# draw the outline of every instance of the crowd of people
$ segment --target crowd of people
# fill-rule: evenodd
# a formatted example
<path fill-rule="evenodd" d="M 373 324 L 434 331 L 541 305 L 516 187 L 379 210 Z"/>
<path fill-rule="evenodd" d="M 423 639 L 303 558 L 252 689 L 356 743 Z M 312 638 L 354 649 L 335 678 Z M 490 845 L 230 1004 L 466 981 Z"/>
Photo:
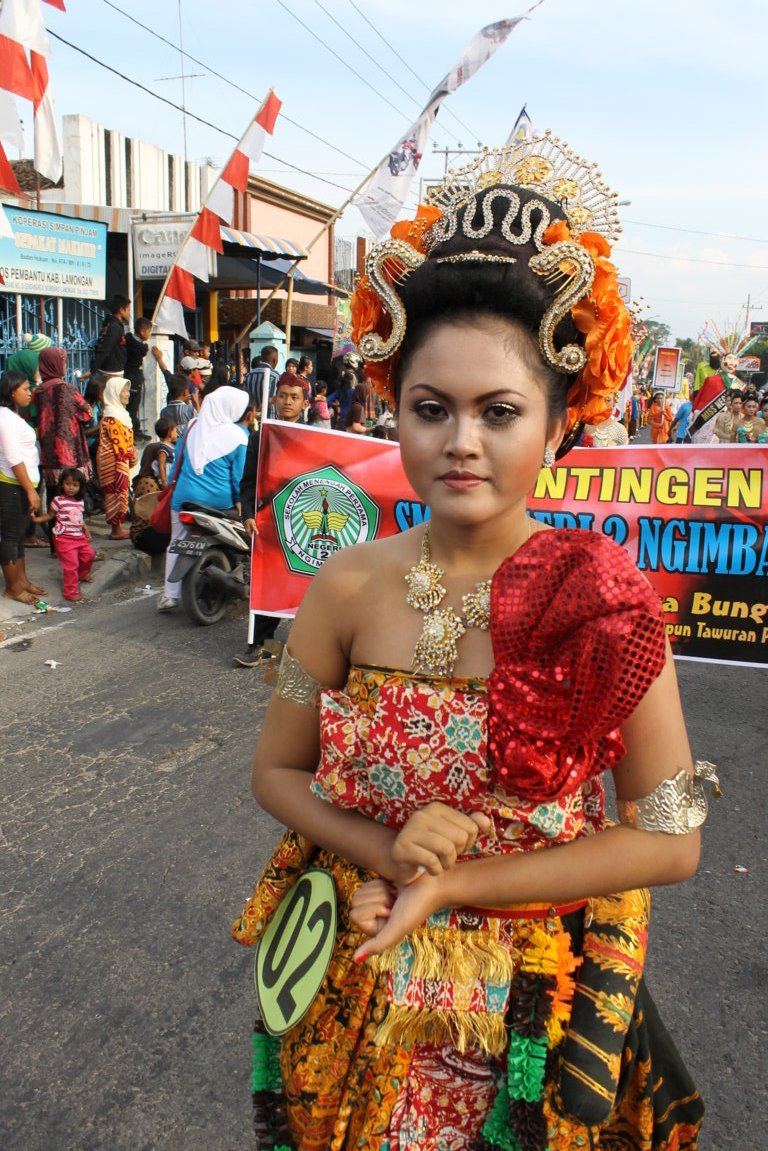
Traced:
<path fill-rule="evenodd" d="M 269 414 L 282 420 L 383 438 L 396 438 L 395 416 L 375 395 L 359 357 L 347 356 L 330 392 L 326 380 L 315 380 L 311 357 L 289 358 L 282 373 L 277 373 L 278 349 L 265 346 L 240 385 L 234 386 L 231 369 L 225 361 L 212 361 L 210 344 L 185 341 L 175 370 L 169 368 L 157 346 L 151 352 L 166 383 L 166 402 L 149 436 L 139 422 L 151 322 L 141 317 L 129 331 L 130 301 L 120 294 L 112 299 L 95 347 L 89 370 L 74 383 L 68 378 L 66 350 L 40 335 L 26 337 L 22 348 L 7 359 L 0 399 L 0 552 L 6 596 L 33 606 L 48 592 L 27 579 L 25 548 L 49 548 L 61 561 L 64 599 L 82 601 L 80 582 L 89 582 L 92 559 L 104 556 L 92 549 L 86 519 L 95 512 L 103 512 L 113 541 L 132 540 L 138 546 L 147 538 L 152 499 L 172 482 L 177 444 L 181 440 L 180 464 L 186 454 L 189 464 L 179 477 L 176 513 L 181 500 L 196 498 L 217 507 L 241 509 L 240 485 L 245 469 L 246 525 L 253 527 L 258 436 L 263 386 L 267 388 Z M 219 445 L 229 446 L 235 425 L 245 446 L 251 436 L 252 448 L 246 469 L 245 449 L 231 458 L 227 483 L 218 485 Z M 170 611 L 178 601 L 178 588 L 167 580 L 159 610 Z M 253 666 L 261 643 L 237 659 L 246 666 Z"/>
<path fill-rule="evenodd" d="M 79 472 L 85 516 L 103 510 L 113 540 L 140 540 L 147 537 L 147 516 L 152 505 L 141 499 L 162 491 L 171 480 L 177 443 L 201 415 L 206 399 L 223 387 L 246 394 L 236 421 L 249 433 L 257 430 L 266 388 L 268 416 L 348 433 L 396 441 L 399 429 L 391 397 L 380 397 L 359 355 L 346 354 L 331 383 L 316 378 L 312 357 L 288 358 L 280 373 L 278 348 L 266 344 L 236 388 L 227 362 L 211 359 L 210 344 L 185 341 L 175 370 L 169 368 L 157 346 L 151 351 L 165 380 L 168 395 L 150 436 L 141 429 L 139 415 L 144 385 L 143 363 L 149 350 L 150 321 L 139 317 L 132 332 L 127 327 L 131 304 L 125 296 L 115 296 L 94 350 L 90 371 L 76 385 L 67 380 L 67 353 L 42 335 L 26 336 L 23 347 L 7 360 L 0 424 L 4 455 L 0 457 L 0 543 L 6 595 L 32 605 L 44 593 L 26 580 L 24 548 L 49 547 L 58 555 L 71 555 L 72 524 L 62 526 L 51 513 L 54 499 L 62 497 L 61 478 L 66 468 Z M 768 384 L 761 392 L 739 380 L 736 356 L 713 354 L 700 379 L 686 374 L 676 395 L 636 386 L 624 410 L 599 423 L 584 425 L 578 442 L 583 446 L 623 446 L 647 426 L 652 444 L 728 443 L 759 444 L 768 443 Z M 251 506 L 244 522 L 253 524 L 258 435 L 253 435 L 250 456 L 236 462 L 249 494 L 242 500 L 219 494 L 214 506 Z M 264 643 L 274 632 L 271 620 L 258 621 L 255 640 L 235 661 L 242 666 L 258 666 L 265 658 Z M 168 582 L 160 602 L 163 611 L 176 607 L 179 590 Z M 82 599 L 70 577 L 64 579 L 65 598 Z M 35 523 L 43 526 L 47 539 L 35 534 Z M 13 468 L 21 468 L 26 479 L 19 480 Z"/>

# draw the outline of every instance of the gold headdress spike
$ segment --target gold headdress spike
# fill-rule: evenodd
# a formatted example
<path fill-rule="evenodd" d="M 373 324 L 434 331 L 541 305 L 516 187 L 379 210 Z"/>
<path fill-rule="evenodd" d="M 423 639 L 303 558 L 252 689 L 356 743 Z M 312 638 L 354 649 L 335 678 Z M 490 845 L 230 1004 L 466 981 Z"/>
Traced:
<path fill-rule="evenodd" d="M 575 239 L 584 231 L 596 232 L 613 244 L 621 233 L 617 194 L 607 187 L 596 164 L 589 164 L 558 138 L 547 132 L 505 147 L 485 150 L 477 160 L 448 174 L 444 182 L 428 191 L 427 202 L 441 210 L 444 218 L 426 235 L 428 251 L 438 237 L 445 240 L 450 227 L 455 233 L 458 213 L 472 202 L 478 192 L 499 185 L 517 185 L 538 193 L 559 205 Z M 542 250 L 538 228 L 533 238 L 537 248 Z M 514 240 L 505 235 L 511 242 L 528 242 L 528 238 Z M 491 220 L 487 215 L 484 222 L 491 231 Z M 501 229 L 503 235 L 509 221 L 505 219 Z M 485 197 L 483 206 L 491 207 Z"/>

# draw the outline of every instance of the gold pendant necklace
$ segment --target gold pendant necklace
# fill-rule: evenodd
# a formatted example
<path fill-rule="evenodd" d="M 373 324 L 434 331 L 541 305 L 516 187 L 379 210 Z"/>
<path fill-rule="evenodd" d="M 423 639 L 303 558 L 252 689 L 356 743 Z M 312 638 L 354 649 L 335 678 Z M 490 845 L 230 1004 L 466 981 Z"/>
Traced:
<path fill-rule="evenodd" d="M 423 612 L 425 617 L 421 635 L 414 649 L 413 667 L 416 672 L 438 675 L 451 675 L 458 657 L 457 642 L 465 633 L 467 627 L 475 627 L 487 631 L 490 621 L 490 601 L 491 579 L 476 583 L 474 591 L 462 596 L 462 615 L 457 614 L 451 607 L 440 608 L 440 604 L 447 593 L 441 582 L 445 570 L 431 562 L 429 522 L 423 533 L 420 560 L 404 577 L 409 589 L 405 599 L 409 605 Z"/>

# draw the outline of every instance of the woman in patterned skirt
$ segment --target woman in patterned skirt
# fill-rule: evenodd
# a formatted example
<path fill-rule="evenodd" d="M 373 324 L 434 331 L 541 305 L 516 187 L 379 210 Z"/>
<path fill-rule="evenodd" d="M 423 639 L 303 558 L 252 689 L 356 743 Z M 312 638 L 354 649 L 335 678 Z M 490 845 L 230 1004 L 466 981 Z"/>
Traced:
<path fill-rule="evenodd" d="M 651 885 L 679 882 L 695 871 L 706 804 L 691 758 L 659 599 L 623 549 L 598 532 L 552 529 L 527 515 L 526 500 L 540 473 L 575 442 L 584 424 L 607 420 L 631 362 L 629 320 L 608 255 L 618 232 L 615 202 L 594 169 L 547 135 L 490 153 L 447 180 L 431 201 L 372 250 L 353 303 L 354 337 L 382 399 L 396 403 L 404 472 L 431 516 L 408 532 L 337 552 L 313 578 L 293 625 L 255 755 L 252 790 L 262 806 L 289 828 L 233 930 L 240 942 L 255 943 L 286 898 L 290 927 L 259 954 L 261 1021 L 254 1036 L 254 1098 L 258 1147 L 308 1151 L 474 1151 L 478 1149 L 672 1151 L 696 1149 L 703 1105 L 642 983 Z M 331 896 L 314 904 L 306 868 L 330 875 L 337 908 L 335 933 Z M 312 988 L 302 984 L 325 935 L 332 943 L 329 965 Z M 617 795 L 620 823 L 612 826 L 605 815 L 604 780 L 610 776 Z"/>
<path fill-rule="evenodd" d="M 127 407 L 130 394 L 130 381 L 118 376 L 109 378 L 104 388 L 104 404 L 96 460 L 99 483 L 102 490 L 107 523 L 111 525 L 111 538 L 117 540 L 128 539 L 130 532 L 122 526 L 128 515 L 130 480 L 130 470 L 138 463 L 134 446 L 132 422 Z"/>

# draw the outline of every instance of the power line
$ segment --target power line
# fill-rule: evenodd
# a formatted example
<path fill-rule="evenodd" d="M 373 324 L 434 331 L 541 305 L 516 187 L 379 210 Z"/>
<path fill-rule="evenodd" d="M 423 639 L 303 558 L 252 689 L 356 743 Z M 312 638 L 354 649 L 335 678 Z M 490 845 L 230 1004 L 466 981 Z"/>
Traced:
<path fill-rule="evenodd" d="M 631 254 L 659 259 L 687 262 L 693 262 L 713 265 L 719 267 L 725 268 L 729 267 L 746 268 L 761 271 L 768 274 L 768 265 L 757 265 L 745 264 L 727 261 L 710 260 L 688 256 L 672 255 L 668 255 L 650 252 L 628 249 L 621 247 L 622 253 Z"/>
<path fill-rule="evenodd" d="M 213 68 L 207 63 L 198 59 L 185 51 L 151 27 L 144 24 L 129 13 L 119 7 L 110 0 L 102 0 L 105 4 L 176 51 L 180 52 L 184 57 L 205 68 L 213 75 L 257 103 L 262 103 L 263 99 L 256 96 Z M 281 112 L 281 118 L 311 137 L 363 168 L 367 166 L 364 162 L 346 152 L 296 121 Z"/>
<path fill-rule="evenodd" d="M 426 82 L 410 65 L 387 39 L 383 35 L 353 0 L 348 1 L 379 38 L 405 67 L 429 93 L 431 89 Z M 447 106 L 445 111 L 471 135 L 473 139 L 479 139 L 478 135 Z"/>
<path fill-rule="evenodd" d="M 315 0 L 316 4 L 325 14 L 344 34 L 356 47 L 360 51 L 409 99 L 419 106 L 422 104 L 421 100 L 407 91 L 391 73 L 387 71 L 379 61 L 345 28 L 343 24 L 334 17 L 324 6 L 320 0 Z M 460 142 L 457 137 L 442 125 L 438 125 L 459 144 Z"/>
<path fill-rule="evenodd" d="M 400 116 L 407 118 L 408 114 L 402 111 L 368 81 L 363 77 L 340 55 L 297 15 L 293 12 L 283 0 L 276 0 L 277 4 L 281 7 L 306 30 L 354 76 L 390 107 Z"/>
<path fill-rule="evenodd" d="M 57 40 L 123 80 L 169 106 L 221 134 L 237 142 L 238 138 L 228 131 L 200 117 L 165 97 L 158 94 L 139 82 L 127 76 L 49 29 L 48 33 Z M 290 169 L 351 194 L 352 190 L 291 163 L 265 150 L 262 154 Z"/>
<path fill-rule="evenodd" d="M 625 223 L 646 227 L 706 236 L 710 237 L 756 243 L 768 245 L 768 240 L 760 238 L 742 236 L 724 233 L 714 232 L 668 225 L 664 225 L 626 219 Z"/>

